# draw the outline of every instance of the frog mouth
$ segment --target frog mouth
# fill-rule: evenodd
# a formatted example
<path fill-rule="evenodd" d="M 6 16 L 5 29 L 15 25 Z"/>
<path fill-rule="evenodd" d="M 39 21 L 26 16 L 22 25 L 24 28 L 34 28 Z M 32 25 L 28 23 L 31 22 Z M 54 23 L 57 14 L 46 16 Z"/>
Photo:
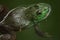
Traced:
<path fill-rule="evenodd" d="M 40 5 L 44 5 L 44 6 L 48 7 L 48 11 L 43 19 L 46 19 L 49 15 L 51 11 L 51 5 L 50 5 L 46 3 L 40 3 Z M 39 4 L 38 3 L 38 5 L 39 5 Z"/>
<path fill-rule="evenodd" d="M 51 6 L 49 4 L 48 8 L 49 7 L 48 9 L 48 13 L 46 15 L 43 19 L 46 19 L 49 15 L 51 11 Z"/>

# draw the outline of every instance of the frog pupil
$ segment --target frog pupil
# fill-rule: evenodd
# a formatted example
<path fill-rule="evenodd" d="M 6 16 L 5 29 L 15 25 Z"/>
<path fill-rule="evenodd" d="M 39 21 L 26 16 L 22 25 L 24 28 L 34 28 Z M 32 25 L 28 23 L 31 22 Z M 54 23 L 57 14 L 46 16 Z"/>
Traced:
<path fill-rule="evenodd" d="M 42 12 L 38 13 L 38 14 L 42 14 L 40 13 Z"/>
<path fill-rule="evenodd" d="M 37 15 L 40 15 L 42 13 L 38 11 L 37 10 Z"/>

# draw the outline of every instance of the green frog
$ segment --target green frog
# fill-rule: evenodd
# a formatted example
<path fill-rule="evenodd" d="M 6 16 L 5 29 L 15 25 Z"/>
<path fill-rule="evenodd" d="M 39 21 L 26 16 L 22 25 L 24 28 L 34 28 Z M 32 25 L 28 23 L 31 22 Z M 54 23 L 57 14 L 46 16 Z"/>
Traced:
<path fill-rule="evenodd" d="M 37 4 L 33 4 L 29 6 L 25 6 L 21 7 L 21 6 L 14 8 L 8 12 L 1 22 L 0 23 L 2 27 L 2 24 L 4 29 L 5 27 L 6 31 L 6 33 L 12 33 L 12 31 L 16 32 L 17 31 L 21 31 L 27 29 L 31 27 L 34 27 L 36 33 L 41 37 L 48 37 L 48 34 L 43 32 L 40 30 L 39 30 L 38 26 L 39 28 L 38 24 L 43 20 L 47 18 L 51 11 L 51 6 L 49 4 L 43 3 L 39 3 Z M 1 32 L 1 33 L 5 33 L 5 32 Z"/>

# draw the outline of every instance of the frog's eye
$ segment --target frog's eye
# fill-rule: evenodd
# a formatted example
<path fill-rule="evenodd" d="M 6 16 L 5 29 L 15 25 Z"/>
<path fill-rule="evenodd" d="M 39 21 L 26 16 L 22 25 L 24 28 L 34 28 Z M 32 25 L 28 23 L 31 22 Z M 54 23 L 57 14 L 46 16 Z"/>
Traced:
<path fill-rule="evenodd" d="M 41 11 L 38 10 L 36 13 L 38 15 L 42 14 Z"/>
<path fill-rule="evenodd" d="M 49 9 L 48 8 L 44 8 L 42 11 L 43 14 L 45 14 L 49 12 Z"/>

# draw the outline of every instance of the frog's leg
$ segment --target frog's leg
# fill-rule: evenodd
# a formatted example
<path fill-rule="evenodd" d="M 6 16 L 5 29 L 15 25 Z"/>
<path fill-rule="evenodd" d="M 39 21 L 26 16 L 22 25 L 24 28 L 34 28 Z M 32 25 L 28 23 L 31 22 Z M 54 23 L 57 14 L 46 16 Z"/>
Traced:
<path fill-rule="evenodd" d="M 11 34 L 11 39 L 9 40 L 16 40 L 16 33 L 12 33 L 14 34 Z"/>
<path fill-rule="evenodd" d="M 0 40 L 9 40 L 11 37 L 11 35 L 9 34 L 1 34 L 0 36 Z"/>
<path fill-rule="evenodd" d="M 2 24 L 0 24 L 0 31 L 1 35 L 0 36 L 0 40 L 16 40 L 16 32 L 15 28 L 11 28 L 10 26 Z"/>
<path fill-rule="evenodd" d="M 1 34 L 0 36 L 0 40 L 16 40 L 16 35 L 15 34 L 11 35 L 13 34 Z"/>
<path fill-rule="evenodd" d="M 52 37 L 46 32 L 44 32 L 40 30 L 38 25 L 36 25 L 34 26 L 35 32 L 36 32 L 38 36 L 43 37 Z"/>
<path fill-rule="evenodd" d="M 13 29 L 9 28 L 7 28 L 9 27 L 2 24 L 0 24 L 0 40 L 16 40 L 16 32 L 13 30 L 14 31 L 10 31 Z"/>
<path fill-rule="evenodd" d="M 19 27 L 12 26 L 10 25 L 0 24 L 0 33 L 4 34 L 8 33 L 12 33 L 12 31 L 16 32 L 19 31 Z"/>

